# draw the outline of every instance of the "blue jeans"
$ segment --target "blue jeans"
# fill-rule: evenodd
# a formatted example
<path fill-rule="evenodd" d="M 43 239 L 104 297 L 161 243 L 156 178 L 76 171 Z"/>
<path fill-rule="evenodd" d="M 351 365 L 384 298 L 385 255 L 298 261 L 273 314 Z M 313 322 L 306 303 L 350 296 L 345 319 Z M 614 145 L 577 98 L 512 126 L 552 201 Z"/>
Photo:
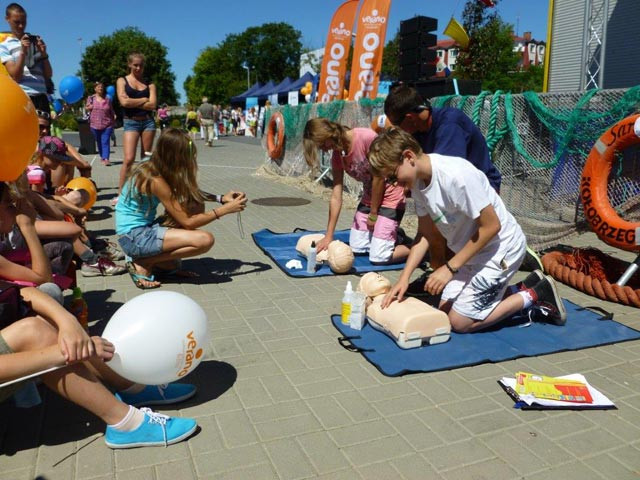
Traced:
<path fill-rule="evenodd" d="M 97 145 L 99 154 L 101 159 L 109 160 L 110 156 L 110 139 L 113 132 L 113 127 L 106 127 L 108 128 L 98 130 L 98 129 L 90 128 L 96 140 Z"/>

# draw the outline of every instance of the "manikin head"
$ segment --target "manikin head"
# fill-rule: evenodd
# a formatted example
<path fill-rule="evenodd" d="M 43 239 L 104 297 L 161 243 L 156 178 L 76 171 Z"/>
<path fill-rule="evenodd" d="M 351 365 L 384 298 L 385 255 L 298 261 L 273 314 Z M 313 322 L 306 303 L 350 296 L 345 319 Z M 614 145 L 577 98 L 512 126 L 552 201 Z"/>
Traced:
<path fill-rule="evenodd" d="M 328 262 L 332 271 L 336 273 L 345 273 L 352 269 L 354 259 L 354 255 L 350 247 L 346 244 L 338 240 L 334 240 L 329 244 L 328 251 Z"/>
<path fill-rule="evenodd" d="M 388 293 L 391 288 L 391 281 L 377 272 L 368 272 L 360 280 L 357 290 L 363 293 L 368 297 L 374 297 Z"/>

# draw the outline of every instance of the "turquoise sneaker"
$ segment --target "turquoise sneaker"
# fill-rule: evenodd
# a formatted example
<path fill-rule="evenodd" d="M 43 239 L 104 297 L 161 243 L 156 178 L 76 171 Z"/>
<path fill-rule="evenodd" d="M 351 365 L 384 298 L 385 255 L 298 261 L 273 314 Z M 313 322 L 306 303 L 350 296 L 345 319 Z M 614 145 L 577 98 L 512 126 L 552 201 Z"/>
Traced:
<path fill-rule="evenodd" d="M 121 392 L 116 393 L 116 397 L 124 403 L 136 407 L 146 405 L 163 405 L 179 403 L 188 399 L 194 396 L 197 390 L 197 386 L 190 384 L 173 383 L 161 385 L 147 385 L 141 392 L 134 394 L 128 394 Z"/>
<path fill-rule="evenodd" d="M 181 441 L 187 438 L 193 434 L 197 427 L 197 423 L 194 419 L 186 418 L 177 418 L 154 412 L 146 407 L 140 410 L 145 414 L 145 418 L 143 422 L 136 430 L 125 432 L 118 431 L 107 425 L 105 436 L 105 442 L 107 446 L 114 449 L 129 448 L 152 446 L 167 446 Z"/>

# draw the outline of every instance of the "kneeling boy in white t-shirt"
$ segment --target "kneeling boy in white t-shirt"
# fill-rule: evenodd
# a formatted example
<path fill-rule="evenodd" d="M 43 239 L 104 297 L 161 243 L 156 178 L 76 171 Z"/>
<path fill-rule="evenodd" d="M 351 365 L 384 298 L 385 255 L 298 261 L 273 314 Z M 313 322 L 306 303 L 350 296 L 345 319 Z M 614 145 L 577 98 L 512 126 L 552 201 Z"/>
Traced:
<path fill-rule="evenodd" d="M 508 283 L 518 269 L 526 253 L 526 239 L 519 225 L 489 183 L 485 175 L 465 159 L 435 154 L 425 154 L 412 136 L 397 127 L 387 130 L 375 139 L 370 148 L 368 156 L 373 173 L 411 187 L 419 219 L 418 234 L 400 278 L 383 301 L 383 309 L 396 299 L 402 301 L 412 273 L 422 260 L 431 243 L 431 265 L 435 269 L 426 281 L 425 290 L 434 295 L 442 294 L 439 308 L 447 313 L 455 332 L 474 332 L 488 327 L 524 309 L 535 305 L 548 321 L 560 325 L 566 322 L 566 312 L 553 280 L 537 271 L 529 275 L 515 295 L 509 295 Z M 436 243 L 435 229 L 443 235 L 454 256 L 446 262 L 444 246 Z"/>

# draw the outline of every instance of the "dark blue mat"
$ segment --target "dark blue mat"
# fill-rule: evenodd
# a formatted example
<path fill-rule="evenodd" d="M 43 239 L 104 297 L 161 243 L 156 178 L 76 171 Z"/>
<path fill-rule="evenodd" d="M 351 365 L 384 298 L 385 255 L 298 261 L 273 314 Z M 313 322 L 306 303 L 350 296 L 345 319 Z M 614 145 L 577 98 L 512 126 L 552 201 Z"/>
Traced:
<path fill-rule="evenodd" d="M 266 254 L 288 275 L 295 277 L 314 277 L 331 275 L 335 275 L 330 269 L 328 265 L 324 264 L 317 269 L 314 275 L 306 272 L 306 258 L 300 256 L 295 249 L 298 240 L 301 236 L 313 233 L 324 233 L 320 232 L 301 230 L 290 233 L 275 233 L 267 229 L 264 229 L 252 234 L 255 243 Z M 397 270 L 404 268 L 405 263 L 401 263 L 390 265 L 375 265 L 371 263 L 366 255 L 356 255 L 353 267 L 347 274 L 363 273 L 374 271 Z M 334 239 L 348 244 L 349 238 L 349 230 L 341 230 L 335 232 Z M 285 265 L 290 259 L 300 259 L 303 269 L 287 269 Z"/>
<path fill-rule="evenodd" d="M 497 328 L 482 332 L 470 334 L 457 334 L 452 332 L 450 340 L 446 343 L 407 350 L 399 348 L 391 338 L 367 324 L 360 332 L 342 324 L 339 315 L 333 315 L 331 319 L 334 325 L 344 337 L 340 339 L 340 343 L 360 352 L 386 376 L 398 376 L 409 373 L 439 371 L 491 362 L 495 363 L 516 358 L 540 355 L 616 343 L 640 338 L 640 332 L 580 307 L 564 299 L 568 315 L 567 323 L 563 327 L 542 323 L 533 323 L 528 327 L 518 328 L 528 320 L 523 317 L 515 317 L 503 324 L 502 328 Z"/>

